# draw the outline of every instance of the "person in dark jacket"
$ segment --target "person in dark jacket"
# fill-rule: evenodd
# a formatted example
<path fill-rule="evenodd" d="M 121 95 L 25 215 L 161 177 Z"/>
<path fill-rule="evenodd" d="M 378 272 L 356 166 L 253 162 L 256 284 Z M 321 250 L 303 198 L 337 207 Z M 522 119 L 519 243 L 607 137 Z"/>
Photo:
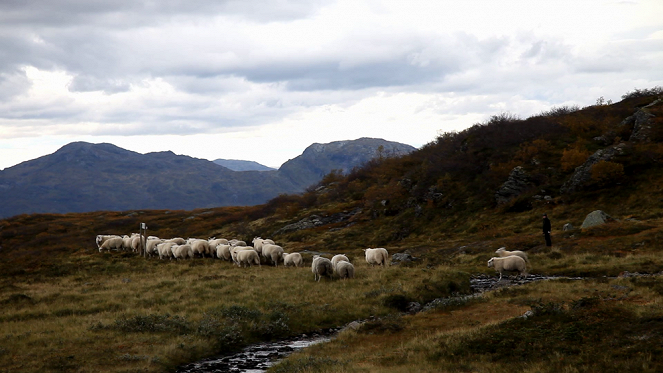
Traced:
<path fill-rule="evenodd" d="M 542 228 L 546 243 L 546 246 L 550 247 L 552 246 L 551 239 L 551 223 L 547 216 L 544 212 L 543 217 L 543 226 Z"/>

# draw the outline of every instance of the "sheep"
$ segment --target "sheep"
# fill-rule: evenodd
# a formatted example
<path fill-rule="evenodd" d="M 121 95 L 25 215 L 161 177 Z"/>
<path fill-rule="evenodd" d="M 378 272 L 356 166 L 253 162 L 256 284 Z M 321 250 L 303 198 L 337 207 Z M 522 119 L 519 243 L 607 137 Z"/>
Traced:
<path fill-rule="evenodd" d="M 230 245 L 224 244 L 218 244 L 216 247 L 216 254 L 217 258 L 227 260 L 231 260 Z"/>
<path fill-rule="evenodd" d="M 275 242 L 273 240 L 269 239 L 263 239 L 263 244 L 267 244 L 266 243 L 270 244 L 275 245 Z"/>
<path fill-rule="evenodd" d="M 172 248 L 176 244 L 172 242 L 164 242 L 157 245 L 157 251 L 160 259 L 162 259 L 167 258 L 172 259 L 173 255 Z"/>
<path fill-rule="evenodd" d="M 99 252 L 102 252 L 104 250 L 110 251 L 112 249 L 117 250 L 121 250 L 123 246 L 123 239 L 120 237 L 112 237 L 104 240 L 104 241 L 99 248 Z"/>
<path fill-rule="evenodd" d="M 233 246 L 247 246 L 246 242 L 244 241 L 239 240 L 235 239 L 231 239 L 229 242 L 230 245 Z"/>
<path fill-rule="evenodd" d="M 372 266 L 376 264 L 384 266 L 388 266 L 388 251 L 383 248 L 369 248 L 364 250 L 365 254 L 366 262 Z"/>
<path fill-rule="evenodd" d="M 237 264 L 238 263 L 237 254 L 241 251 L 248 250 L 255 251 L 254 248 L 246 246 L 240 246 L 232 247 L 232 245 L 229 249 L 233 262 Z"/>
<path fill-rule="evenodd" d="M 255 250 L 251 249 L 252 250 L 240 250 L 236 252 L 236 257 L 237 259 L 236 264 L 239 266 L 244 266 L 245 263 L 248 266 L 256 265 L 260 266 L 260 258 Z"/>
<path fill-rule="evenodd" d="M 184 238 L 177 237 L 175 238 L 168 239 L 164 242 L 171 242 L 178 245 L 182 245 L 186 244 L 186 240 L 182 239 Z"/>
<path fill-rule="evenodd" d="M 494 267 L 500 274 L 498 281 L 501 281 L 503 271 L 517 271 L 519 272 L 518 276 L 525 275 L 523 276 L 527 277 L 527 268 L 525 260 L 519 256 L 513 255 L 514 256 L 500 257 L 494 257 L 489 260 L 487 264 L 489 268 Z"/>
<path fill-rule="evenodd" d="M 137 252 L 140 250 L 141 244 L 141 239 L 140 235 L 135 235 L 137 236 L 132 237 L 131 243 L 131 247 L 133 252 Z"/>
<path fill-rule="evenodd" d="M 275 266 L 278 266 L 278 261 L 282 258 L 284 251 L 282 247 L 277 245 L 269 244 L 263 244 L 262 249 L 262 256 L 272 261 Z"/>
<path fill-rule="evenodd" d="M 148 239 L 146 243 L 146 251 L 147 255 L 151 257 L 153 255 L 158 255 L 157 246 L 159 244 L 163 242 L 164 240 L 157 238 L 151 238 L 153 239 Z"/>
<path fill-rule="evenodd" d="M 210 247 L 208 241 L 201 239 L 189 239 L 187 244 L 191 245 L 194 255 L 199 255 L 204 258 L 206 254 L 211 255 Z"/>
<path fill-rule="evenodd" d="M 120 238 L 120 236 L 116 235 L 97 235 L 95 241 L 99 249 L 107 240 L 108 240 L 112 238 Z"/>
<path fill-rule="evenodd" d="M 350 279 L 354 278 L 354 271 L 355 271 L 354 267 L 350 262 L 344 261 L 339 261 L 336 265 L 335 270 L 340 279 Z"/>
<path fill-rule="evenodd" d="M 334 270 L 336 270 L 337 263 L 341 261 L 349 262 L 349 260 L 346 255 L 340 254 L 336 254 L 338 255 L 334 255 L 331 260 Z"/>
<path fill-rule="evenodd" d="M 296 267 L 302 266 L 303 265 L 303 261 L 302 257 L 300 253 L 283 253 L 283 262 L 284 266 L 292 265 Z"/>
<path fill-rule="evenodd" d="M 193 251 L 190 245 L 189 244 L 186 244 L 182 245 L 174 245 L 171 247 L 173 255 L 176 259 L 185 259 L 189 258 L 193 259 L 194 257 Z"/>
<path fill-rule="evenodd" d="M 252 241 L 253 246 L 256 251 L 261 255 L 262 255 L 262 248 L 264 241 L 262 238 L 258 237 L 254 237 L 254 238 Z"/>
<path fill-rule="evenodd" d="M 123 250 L 127 250 L 127 251 L 132 249 L 132 238 L 133 238 L 135 234 L 132 234 L 132 236 L 124 235 L 123 238 L 123 244 L 122 246 Z"/>
<path fill-rule="evenodd" d="M 314 274 L 314 278 L 318 283 L 322 276 L 327 276 L 331 279 L 333 273 L 333 269 L 331 261 L 329 259 L 322 257 L 318 255 L 313 256 L 312 269 L 312 273 Z"/>
<path fill-rule="evenodd" d="M 526 253 L 522 251 L 507 251 L 505 247 L 502 247 L 495 251 L 497 252 L 494 252 L 500 256 L 498 257 L 505 257 L 515 255 L 520 257 L 524 259 L 527 264 L 529 264 L 529 262 L 528 257 Z"/>
<path fill-rule="evenodd" d="M 210 252 L 213 258 L 215 255 L 217 246 L 221 244 L 228 244 L 228 240 L 221 238 L 219 239 L 213 238 L 208 240 L 209 248 L 210 248 Z"/>

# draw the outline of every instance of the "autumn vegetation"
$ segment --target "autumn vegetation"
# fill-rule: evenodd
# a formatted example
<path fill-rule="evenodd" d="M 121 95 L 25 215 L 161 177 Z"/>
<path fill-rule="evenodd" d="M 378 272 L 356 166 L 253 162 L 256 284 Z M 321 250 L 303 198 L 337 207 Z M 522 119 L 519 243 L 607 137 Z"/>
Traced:
<path fill-rule="evenodd" d="M 524 119 L 504 113 L 460 132 L 442 134 L 406 157 L 383 156 L 345 174 L 333 171 L 301 195 L 282 195 L 260 206 L 214 208 L 189 211 L 157 210 L 20 215 L 0 221 L 0 370 L 33 372 L 165 372 L 205 356 L 236 350 L 247 344 L 342 326 L 357 319 L 367 321 L 362 328 L 343 332 L 334 340 L 293 355 L 271 370 L 278 372 L 458 372 L 663 371 L 663 312 L 659 306 L 663 300 L 663 204 L 663 103 L 650 106 L 651 130 L 646 141 L 629 141 L 634 129 L 623 120 L 663 96 L 661 87 L 630 91 L 617 104 L 600 100 L 588 107 L 561 107 Z M 149 225 L 148 233 L 162 237 L 227 237 L 249 241 L 256 236 L 273 238 L 289 252 L 346 253 L 357 268 L 355 280 L 314 280 L 310 268 L 236 267 L 224 261 L 198 258 L 180 262 L 141 258 L 130 252 L 99 253 L 93 238 L 98 234 L 136 232 L 141 221 Z M 527 251 L 532 265 L 531 273 L 562 278 L 495 290 L 415 314 L 405 314 L 405 304 L 470 294 L 470 278 L 477 275 L 496 275 L 485 263 L 501 247 Z M 574 193 L 561 194 L 560 189 L 586 159 L 600 149 L 623 144 L 624 151 L 591 167 L 591 179 Z M 495 194 L 516 165 L 522 167 L 531 178 L 530 188 L 505 204 L 496 204 Z M 385 268 L 372 268 L 363 261 L 362 248 L 383 246 L 393 253 L 408 253 L 419 260 Z M 579 229 L 586 215 L 600 208 L 616 220 L 595 228 Z M 343 217 L 309 229 L 287 230 L 283 227 L 313 217 Z M 546 211 L 553 222 L 553 248 L 544 247 L 540 216 Z M 561 231 L 567 222 L 576 228 Z"/>

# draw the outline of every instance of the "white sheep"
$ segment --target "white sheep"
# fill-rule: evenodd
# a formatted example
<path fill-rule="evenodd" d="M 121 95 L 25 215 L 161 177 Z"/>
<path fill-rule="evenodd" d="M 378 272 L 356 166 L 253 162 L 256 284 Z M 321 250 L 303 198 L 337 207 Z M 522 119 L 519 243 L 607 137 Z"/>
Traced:
<path fill-rule="evenodd" d="M 312 268 L 312 272 L 314 275 L 314 279 L 319 282 L 320 278 L 323 276 L 328 276 L 331 280 L 333 273 L 333 267 L 331 262 L 329 259 L 322 257 L 318 255 L 313 256 Z"/>
<path fill-rule="evenodd" d="M 153 255 L 158 255 L 157 246 L 159 244 L 163 242 L 163 240 L 155 237 L 154 238 L 148 239 L 146 242 L 146 252 L 149 257 Z"/>
<path fill-rule="evenodd" d="M 160 259 L 166 259 L 164 258 L 172 259 L 173 255 L 172 248 L 176 244 L 172 242 L 165 242 L 157 244 L 157 251 Z"/>
<path fill-rule="evenodd" d="M 220 259 L 223 259 L 228 261 L 231 260 L 231 255 L 230 250 L 231 246 L 226 244 L 218 244 L 216 247 L 216 257 Z"/>
<path fill-rule="evenodd" d="M 299 267 L 303 265 L 303 261 L 302 257 L 300 253 L 283 253 L 283 262 L 284 266 L 287 266 L 292 265 L 296 267 Z"/>
<path fill-rule="evenodd" d="M 334 255 L 331 260 L 334 270 L 336 270 L 337 263 L 341 261 L 350 262 L 346 255 L 340 254 L 336 254 L 338 255 Z"/>
<path fill-rule="evenodd" d="M 191 247 L 194 253 L 194 255 L 199 255 L 204 258 L 206 254 L 207 255 L 211 255 L 210 247 L 208 241 L 203 239 L 189 239 L 187 242 Z"/>
<path fill-rule="evenodd" d="M 248 250 L 255 251 L 253 247 L 243 246 L 231 246 L 229 249 L 231 256 L 232 259 L 235 264 L 238 264 L 237 254 L 241 251 Z"/>
<path fill-rule="evenodd" d="M 137 236 L 132 237 L 131 246 L 133 252 L 137 252 L 140 250 L 141 244 L 141 239 L 140 235 L 135 235 Z"/>
<path fill-rule="evenodd" d="M 363 249 L 365 253 L 366 262 L 372 266 L 378 264 L 376 265 L 388 266 L 388 251 L 383 248 L 370 248 L 366 249 Z"/>
<path fill-rule="evenodd" d="M 505 247 L 500 247 L 502 248 L 497 249 L 495 253 L 499 255 L 499 257 L 504 257 L 511 256 L 513 255 L 518 256 L 524 259 L 526 263 L 529 263 L 528 257 L 526 253 L 522 251 L 507 251 Z"/>
<path fill-rule="evenodd" d="M 236 252 L 236 256 L 237 262 L 235 263 L 239 266 L 244 266 L 245 263 L 248 266 L 256 265 L 260 266 L 260 258 L 255 250 L 252 249 L 248 250 L 240 250 Z"/>
<path fill-rule="evenodd" d="M 214 257 L 216 253 L 216 249 L 218 245 L 223 244 L 228 244 L 228 240 L 222 238 L 218 239 L 214 238 L 212 238 L 208 240 L 211 256 Z"/>
<path fill-rule="evenodd" d="M 269 260 L 271 260 L 274 265 L 277 266 L 279 261 L 283 257 L 284 250 L 281 246 L 270 244 L 263 244 L 262 249 L 262 256 Z"/>
<path fill-rule="evenodd" d="M 229 242 L 230 245 L 233 246 L 247 246 L 246 242 L 244 241 L 239 240 L 235 239 L 231 239 Z"/>
<path fill-rule="evenodd" d="M 103 242 L 99 248 L 99 252 L 102 252 L 104 250 L 110 251 L 111 249 L 118 250 L 122 250 L 123 246 L 123 240 L 121 237 L 118 236 L 114 237 L 106 238 Z"/>
<path fill-rule="evenodd" d="M 134 234 L 131 235 L 133 236 L 124 235 L 123 238 L 123 250 L 124 250 L 128 251 L 132 249 L 132 239 Z"/>
<path fill-rule="evenodd" d="M 178 245 L 182 245 L 186 244 L 186 240 L 180 237 L 174 237 L 176 238 L 171 238 L 166 240 L 165 242 L 170 242 L 174 243 Z"/>
<path fill-rule="evenodd" d="M 262 255 L 262 248 L 264 241 L 262 238 L 258 237 L 254 237 L 254 238 L 252 241 L 253 246 L 256 251 L 261 255 Z"/>
<path fill-rule="evenodd" d="M 345 261 L 339 261 L 336 266 L 335 270 L 340 279 L 350 279 L 354 278 L 354 274 L 355 270 L 354 266 L 349 262 Z"/>
<path fill-rule="evenodd" d="M 99 249 L 107 240 L 108 240 L 112 238 L 121 238 L 120 236 L 116 235 L 97 235 L 95 241 Z"/>
<path fill-rule="evenodd" d="M 495 257 L 491 258 L 488 262 L 488 268 L 494 267 L 500 274 L 498 281 L 500 281 L 502 277 L 502 273 L 505 271 L 517 271 L 519 272 L 518 276 L 525 275 L 523 276 L 527 277 L 527 268 L 525 260 L 519 256 L 513 255 L 514 256 L 500 257 Z"/>
<path fill-rule="evenodd" d="M 193 259 L 194 257 L 193 251 L 190 245 L 189 244 L 186 244 L 182 245 L 173 245 L 171 248 L 173 255 L 176 259 L 185 259 L 189 258 Z"/>

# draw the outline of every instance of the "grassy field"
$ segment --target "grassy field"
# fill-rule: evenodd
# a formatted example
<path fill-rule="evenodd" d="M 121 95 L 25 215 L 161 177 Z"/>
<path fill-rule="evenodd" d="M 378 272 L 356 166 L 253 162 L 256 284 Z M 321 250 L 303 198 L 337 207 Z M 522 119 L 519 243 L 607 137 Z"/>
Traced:
<path fill-rule="evenodd" d="M 65 251 L 61 248 L 35 262 L 32 250 L 12 251 L 4 263 L 0 296 L 0 372 L 168 372 L 180 365 L 221 352 L 237 350 L 246 344 L 340 326 L 355 320 L 369 320 L 357 331 L 344 331 L 335 341 L 305 350 L 272 369 L 277 372 L 299 372 L 514 371 L 661 371 L 663 364 L 660 359 L 663 281 L 657 276 L 629 277 L 629 273 L 659 273 L 663 268 L 663 256 L 658 242 L 663 235 L 660 219 L 644 221 L 619 221 L 591 230 L 556 233 L 553 249 L 543 247 L 537 234 L 488 238 L 481 233 L 434 243 L 413 240 L 390 249 L 391 253 L 408 251 L 421 260 L 388 268 L 370 267 L 363 260 L 361 248 L 344 249 L 357 268 L 355 280 L 323 279 L 316 283 L 309 268 L 258 267 L 239 268 L 227 262 L 207 258 L 176 262 L 141 258 L 130 252 L 99 253 L 93 244 Z M 470 274 L 495 274 L 484 264 L 499 246 L 528 248 L 533 274 L 583 276 L 586 280 L 537 282 L 487 293 L 482 296 L 413 315 L 402 314 L 407 302 L 425 303 L 454 294 L 468 294 Z M 289 251 L 308 248 L 300 242 L 284 243 Z M 36 228 L 22 222 L 21 229 L 34 234 Z M 519 317 L 532 309 L 535 316 L 525 319 Z"/>

